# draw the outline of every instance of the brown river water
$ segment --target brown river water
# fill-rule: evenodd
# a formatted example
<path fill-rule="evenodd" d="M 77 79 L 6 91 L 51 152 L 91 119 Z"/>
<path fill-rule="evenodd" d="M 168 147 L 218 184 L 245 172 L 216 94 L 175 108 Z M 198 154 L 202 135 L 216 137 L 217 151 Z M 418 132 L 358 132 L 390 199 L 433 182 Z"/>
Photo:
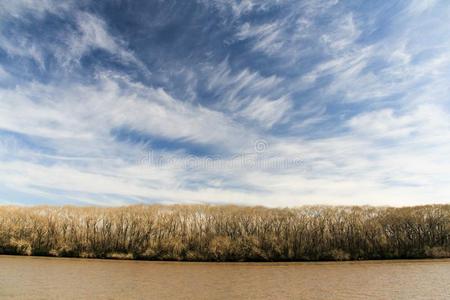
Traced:
<path fill-rule="evenodd" d="M 101 260 L 7 256 L 0 256 L 0 299 L 450 299 L 450 260 L 418 260 L 350 262 L 289 263 L 195 263 Z"/>

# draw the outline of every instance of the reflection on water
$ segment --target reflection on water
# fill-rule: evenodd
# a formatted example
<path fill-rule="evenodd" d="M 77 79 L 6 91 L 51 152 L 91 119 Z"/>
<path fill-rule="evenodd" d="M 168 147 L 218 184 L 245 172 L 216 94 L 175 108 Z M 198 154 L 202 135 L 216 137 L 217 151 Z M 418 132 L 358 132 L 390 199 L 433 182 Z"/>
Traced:
<path fill-rule="evenodd" d="M 99 260 L 30 257 L 0 256 L 0 299 L 27 299 L 351 299 L 450 299 L 450 260 L 394 261 L 327 263 L 191 263 Z"/>

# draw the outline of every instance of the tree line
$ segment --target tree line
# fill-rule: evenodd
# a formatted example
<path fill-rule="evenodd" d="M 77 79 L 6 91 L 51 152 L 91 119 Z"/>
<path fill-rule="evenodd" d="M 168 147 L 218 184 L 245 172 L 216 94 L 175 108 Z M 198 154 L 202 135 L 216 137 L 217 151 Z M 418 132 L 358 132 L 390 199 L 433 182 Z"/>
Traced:
<path fill-rule="evenodd" d="M 258 207 L 193 205 L 141 205 L 115 208 L 87 207 L 24 207 L 6 206 L 0 207 L 0 254 L 39 255 L 68 257 L 119 258 L 161 260 L 210 261 L 305 261 L 450 257 L 450 205 L 435 205 L 397 208 L 383 207 L 345 207 L 311 206 L 283 209 Z"/>

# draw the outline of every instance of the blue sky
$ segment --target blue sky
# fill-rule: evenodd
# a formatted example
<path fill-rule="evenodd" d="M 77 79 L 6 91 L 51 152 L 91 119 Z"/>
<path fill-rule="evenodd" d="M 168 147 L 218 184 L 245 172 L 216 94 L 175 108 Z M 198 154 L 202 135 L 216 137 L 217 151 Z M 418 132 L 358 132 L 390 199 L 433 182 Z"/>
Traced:
<path fill-rule="evenodd" d="M 116 205 L 142 203 L 226 203 L 275 206 L 289 206 L 317 204 L 362 205 L 411 205 L 450 202 L 450 2 L 443 0 L 382 1 L 294 0 L 260 1 L 254 0 L 132 1 L 124 0 L 106 1 L 0 0 L 0 204 L 45 204 Z"/>

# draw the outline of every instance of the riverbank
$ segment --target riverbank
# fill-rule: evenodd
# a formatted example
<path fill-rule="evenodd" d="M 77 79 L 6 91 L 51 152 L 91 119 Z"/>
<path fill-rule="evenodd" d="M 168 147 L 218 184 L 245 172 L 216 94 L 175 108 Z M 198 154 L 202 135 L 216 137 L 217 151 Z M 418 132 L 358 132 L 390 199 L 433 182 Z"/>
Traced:
<path fill-rule="evenodd" d="M 0 207 L 0 254 L 94 258 L 176 261 L 308 261 L 401 259 L 450 257 L 450 205 L 437 205 L 397 208 L 375 207 L 331 207 L 321 206 L 284 209 L 272 209 L 261 207 L 187 205 L 142 205 L 116 208 L 84 207 Z"/>
<path fill-rule="evenodd" d="M 339 264 L 356 264 L 361 263 L 368 264 L 399 263 L 397 264 L 408 263 L 420 263 L 441 262 L 450 263 L 450 257 L 438 258 L 406 258 L 384 259 L 371 259 L 349 260 L 339 260 L 293 261 L 198 261 L 176 260 L 162 260 L 140 259 L 131 258 L 113 257 L 98 258 L 94 257 L 78 257 L 56 256 L 34 255 L 8 254 L 0 254 L 0 258 L 35 259 L 65 260 L 80 261 L 110 261 L 114 262 L 115 261 L 152 263 L 171 264 L 212 265 L 216 264 L 227 265 L 255 265 L 278 266 L 301 265 L 316 265 Z"/>

